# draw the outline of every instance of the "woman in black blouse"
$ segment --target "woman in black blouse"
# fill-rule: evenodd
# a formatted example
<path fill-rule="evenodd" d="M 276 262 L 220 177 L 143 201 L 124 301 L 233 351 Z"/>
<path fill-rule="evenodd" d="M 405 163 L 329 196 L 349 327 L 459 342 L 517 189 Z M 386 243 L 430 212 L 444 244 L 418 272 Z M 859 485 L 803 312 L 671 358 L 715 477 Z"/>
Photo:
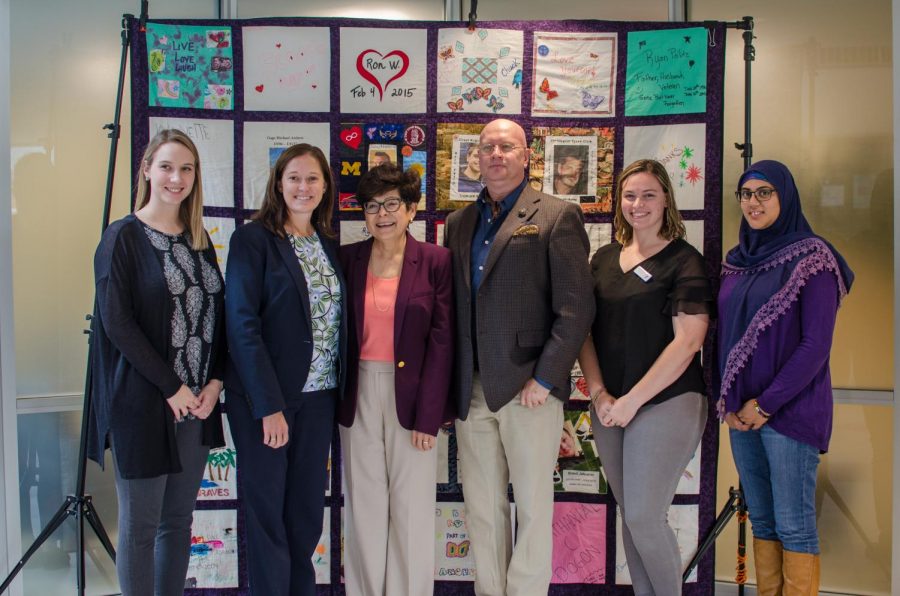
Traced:
<path fill-rule="evenodd" d="M 693 455 L 703 433 L 708 411 L 699 353 L 706 335 L 713 299 L 701 254 L 683 239 L 685 228 L 675 203 L 671 182 L 664 167 L 654 160 L 639 160 L 622 170 L 617 188 L 615 222 L 617 243 L 599 249 L 591 261 L 597 312 L 591 333 L 578 356 L 591 396 L 595 439 L 607 479 L 621 511 L 626 558 L 635 594 L 680 595 L 682 563 L 674 532 L 668 524 L 667 513 L 681 475 Z"/>
<path fill-rule="evenodd" d="M 192 513 L 210 447 L 224 445 L 219 404 L 225 358 L 223 315 L 224 286 L 211 243 L 203 227 L 200 165 L 196 147 L 182 131 L 164 129 L 151 140 L 145 151 L 137 181 L 136 211 L 106 228 L 95 255 L 97 317 L 94 322 L 92 385 L 95 407 L 91 410 L 89 455 L 102 466 L 107 445 L 112 448 L 119 508 L 119 540 L 116 565 L 123 596 L 182 595 L 190 552 Z"/>

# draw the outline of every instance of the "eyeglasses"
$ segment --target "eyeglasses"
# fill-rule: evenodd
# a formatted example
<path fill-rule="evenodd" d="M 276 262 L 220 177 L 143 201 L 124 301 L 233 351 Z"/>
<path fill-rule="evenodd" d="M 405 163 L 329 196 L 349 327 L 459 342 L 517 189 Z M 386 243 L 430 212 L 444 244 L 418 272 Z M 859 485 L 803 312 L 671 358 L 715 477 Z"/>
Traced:
<path fill-rule="evenodd" d="M 400 198 L 390 198 L 382 202 L 374 200 L 370 200 L 365 203 L 363 209 L 366 214 L 377 215 L 382 207 L 384 207 L 385 211 L 390 213 L 398 211 L 402 202 Z"/>
<path fill-rule="evenodd" d="M 511 143 L 494 144 L 490 143 L 486 143 L 478 146 L 478 148 L 480 155 L 489 156 L 493 154 L 495 149 L 499 149 L 501 153 L 506 154 L 513 152 L 514 150 L 524 148 L 524 146 L 518 146 Z"/>
<path fill-rule="evenodd" d="M 736 199 L 740 202 L 748 202 L 755 196 L 759 202 L 764 202 L 769 200 L 777 191 L 771 187 L 762 187 L 755 190 L 744 188 L 735 192 Z"/>

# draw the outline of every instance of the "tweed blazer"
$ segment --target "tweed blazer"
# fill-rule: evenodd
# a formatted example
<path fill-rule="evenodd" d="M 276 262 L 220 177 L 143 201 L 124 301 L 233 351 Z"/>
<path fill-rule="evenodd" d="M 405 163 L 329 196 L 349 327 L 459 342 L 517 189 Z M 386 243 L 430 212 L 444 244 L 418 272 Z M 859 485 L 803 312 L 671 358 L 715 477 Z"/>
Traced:
<path fill-rule="evenodd" d="M 477 335 L 478 367 L 488 407 L 495 412 L 512 400 L 531 377 L 538 377 L 554 385 L 551 394 L 563 401 L 568 400 L 570 371 L 592 322 L 595 310 L 588 259 L 589 245 L 581 210 L 575 205 L 534 190 L 527 185 L 496 234 L 487 258 L 476 298 L 476 325 L 472 325 L 471 244 L 479 216 L 477 205 L 473 204 L 450 214 L 446 221 L 445 244 L 452 251 L 456 316 L 456 372 L 451 389 L 460 419 L 466 419 L 469 409 L 475 365 L 471 335 L 473 328 Z"/>

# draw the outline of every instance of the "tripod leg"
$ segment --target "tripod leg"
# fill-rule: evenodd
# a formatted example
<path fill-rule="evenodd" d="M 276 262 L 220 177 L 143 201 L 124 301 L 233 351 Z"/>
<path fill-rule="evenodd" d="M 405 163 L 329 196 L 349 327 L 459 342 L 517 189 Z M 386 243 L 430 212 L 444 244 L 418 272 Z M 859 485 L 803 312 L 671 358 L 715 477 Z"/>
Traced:
<path fill-rule="evenodd" d="M 737 494 L 733 491 L 728 501 L 723 507 L 710 531 L 703 541 L 699 546 L 697 551 L 685 570 L 683 574 L 683 581 L 686 581 L 706 552 L 714 543 L 716 539 L 738 509 L 735 503 L 737 499 Z"/>
<path fill-rule="evenodd" d="M 745 585 L 747 577 L 746 562 L 746 528 L 748 517 L 746 502 L 743 497 L 743 493 L 741 485 L 739 484 L 736 492 L 739 496 L 737 505 L 738 523 L 738 561 L 737 570 L 738 596 L 744 596 Z"/>
<path fill-rule="evenodd" d="M 72 508 L 74 502 L 72 498 L 68 497 L 53 516 L 50 521 L 35 540 L 0 586 L 0 593 L 4 592 L 12 582 L 30 558 L 44 543 L 64 521 L 70 515 L 76 514 Z"/>
<path fill-rule="evenodd" d="M 96 510 L 90 496 L 86 496 L 84 504 L 86 518 L 93 529 L 97 537 L 100 541 L 113 563 L 117 560 L 115 550 Z"/>
<path fill-rule="evenodd" d="M 78 596 L 84 596 L 86 587 L 85 578 L 85 561 L 84 556 L 85 548 L 84 521 L 83 502 L 77 503 L 76 524 L 76 578 L 77 592 Z"/>

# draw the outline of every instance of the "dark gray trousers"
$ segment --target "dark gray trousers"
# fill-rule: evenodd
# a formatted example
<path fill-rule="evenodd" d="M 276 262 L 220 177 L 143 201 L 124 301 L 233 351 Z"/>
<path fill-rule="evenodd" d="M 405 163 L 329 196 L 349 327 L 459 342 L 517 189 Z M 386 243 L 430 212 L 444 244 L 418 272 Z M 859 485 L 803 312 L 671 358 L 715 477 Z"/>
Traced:
<path fill-rule="evenodd" d="M 116 484 L 119 510 L 118 521 L 118 543 L 116 565 L 122 596 L 179 596 L 183 594 L 190 553 L 192 515 L 210 448 L 202 445 L 202 420 L 186 420 L 176 425 L 176 439 L 178 452 L 182 466 L 182 472 L 145 479 L 121 479 L 116 465 Z"/>

